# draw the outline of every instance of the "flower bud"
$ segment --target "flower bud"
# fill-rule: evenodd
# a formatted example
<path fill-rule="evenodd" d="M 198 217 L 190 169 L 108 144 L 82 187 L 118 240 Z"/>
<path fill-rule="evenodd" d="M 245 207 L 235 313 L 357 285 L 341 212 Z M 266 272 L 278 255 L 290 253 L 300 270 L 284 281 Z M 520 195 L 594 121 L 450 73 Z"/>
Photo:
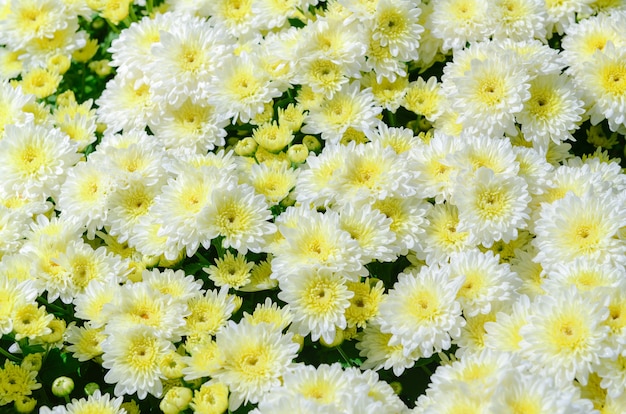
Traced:
<path fill-rule="evenodd" d="M 87 396 L 89 396 L 93 395 L 94 392 L 100 389 L 99 385 L 98 384 L 94 382 L 89 382 L 91 383 L 86 384 L 84 388 L 84 391 Z"/>
<path fill-rule="evenodd" d="M 21 367 L 29 371 L 39 371 L 42 366 L 42 353 L 33 353 L 25 356 L 21 363 Z"/>
<path fill-rule="evenodd" d="M 183 387 L 171 387 L 167 392 L 159 404 L 159 408 L 166 414 L 177 414 L 186 409 L 191 401 L 193 396 L 192 392 L 189 388 Z"/>
<path fill-rule="evenodd" d="M 74 382 L 70 377 L 62 376 L 55 379 L 52 384 L 52 392 L 54 396 L 61 397 L 66 397 L 70 395 L 74 388 Z"/>
<path fill-rule="evenodd" d="M 15 409 L 17 413 L 31 413 L 35 408 L 37 404 L 37 400 L 31 397 L 27 396 L 21 396 L 15 400 L 14 405 Z"/>
<path fill-rule="evenodd" d="M 246 156 L 248 157 L 254 155 L 257 149 L 258 145 L 256 141 L 252 137 L 248 137 L 238 141 L 234 149 L 235 153 L 240 156 Z"/>
<path fill-rule="evenodd" d="M 315 136 L 309 135 L 307 135 L 303 137 L 302 142 L 309 150 L 317 153 L 317 152 L 321 150 L 321 143 Z"/>
<path fill-rule="evenodd" d="M 287 156 L 290 161 L 295 164 L 301 164 L 305 162 L 309 154 L 309 149 L 303 144 L 293 144 L 287 151 Z"/>

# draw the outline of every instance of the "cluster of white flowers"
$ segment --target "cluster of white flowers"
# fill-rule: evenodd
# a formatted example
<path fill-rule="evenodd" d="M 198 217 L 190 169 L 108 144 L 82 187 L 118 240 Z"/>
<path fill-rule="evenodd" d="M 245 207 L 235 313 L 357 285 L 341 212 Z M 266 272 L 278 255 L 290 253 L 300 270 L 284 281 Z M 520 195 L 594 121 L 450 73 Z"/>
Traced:
<path fill-rule="evenodd" d="M 147 13 L 119 33 L 108 49 L 115 72 L 99 97 L 78 103 L 71 93 L 54 94 L 71 62 L 89 61 L 97 44 L 79 24 L 97 12 L 115 25 L 120 12 L 108 1 L 17 0 L 0 2 L 0 268 L 0 333 L 15 340 L 9 351 L 19 353 L 21 339 L 63 350 L 81 362 L 98 361 L 115 396 L 160 397 L 165 412 L 219 413 L 249 404 L 254 413 L 321 412 L 369 413 L 540 412 L 561 413 L 626 412 L 626 177 L 619 163 L 600 150 L 581 157 L 569 153 L 577 138 L 608 149 L 626 130 L 626 3 L 620 1 L 460 0 L 331 0 L 269 0 L 165 1 L 160 12 Z M 442 358 L 424 395 L 413 401 L 402 400 L 376 371 L 399 378 L 428 358 Z M 337 346 L 348 340 L 359 357 L 343 361 L 353 367 L 296 361 L 303 346 Z M 122 399 L 98 393 L 43 412 L 72 413 L 92 407 L 124 414 Z M 53 302 L 71 306 L 73 323 L 47 312 Z M 3 394 L 0 374 L 0 406 L 18 399 Z M 435 68 L 443 71 L 426 79 L 420 75 Z M 37 388 L 30 377 L 26 395 Z"/>

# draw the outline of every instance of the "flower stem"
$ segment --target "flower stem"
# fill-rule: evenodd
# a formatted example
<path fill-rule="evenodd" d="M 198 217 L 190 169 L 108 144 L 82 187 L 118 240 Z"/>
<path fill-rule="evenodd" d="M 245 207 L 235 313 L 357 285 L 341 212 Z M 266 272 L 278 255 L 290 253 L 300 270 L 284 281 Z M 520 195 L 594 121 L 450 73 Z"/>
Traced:
<path fill-rule="evenodd" d="M 348 357 L 342 349 L 341 346 L 337 346 L 336 348 L 338 352 L 344 360 L 348 365 L 352 366 L 352 363 L 351 363 L 349 358 Z"/>
<path fill-rule="evenodd" d="M 14 362 L 19 362 L 21 361 L 20 358 L 19 358 L 14 355 L 13 355 L 6 350 L 4 348 L 0 347 L 0 354 L 2 355 L 8 359 Z"/>

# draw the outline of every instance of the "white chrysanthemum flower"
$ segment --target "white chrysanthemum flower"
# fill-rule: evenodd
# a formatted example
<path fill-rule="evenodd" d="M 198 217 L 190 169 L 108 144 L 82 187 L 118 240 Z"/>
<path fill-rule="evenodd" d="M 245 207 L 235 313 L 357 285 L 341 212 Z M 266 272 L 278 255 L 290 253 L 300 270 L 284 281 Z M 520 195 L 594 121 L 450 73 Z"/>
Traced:
<path fill-rule="evenodd" d="M 195 153 L 204 153 L 217 147 L 224 146 L 227 133 L 224 128 L 228 123 L 228 119 L 213 106 L 204 101 L 194 102 L 189 98 L 176 106 L 168 105 L 163 109 L 163 113 L 161 117 L 150 120 L 149 125 L 150 129 L 166 150 L 183 148 Z"/>
<path fill-rule="evenodd" d="M 258 64 L 256 55 L 243 52 L 241 55 L 229 55 L 223 59 L 222 64 L 215 72 L 210 83 L 207 87 L 207 98 L 209 103 L 223 111 L 226 118 L 233 118 L 233 123 L 239 120 L 246 122 L 263 112 L 265 104 L 271 102 L 273 98 L 280 96 L 281 92 L 271 79 L 268 73 Z"/>
<path fill-rule="evenodd" d="M 67 328 L 64 334 L 64 341 L 69 344 L 66 349 L 72 353 L 73 357 L 82 362 L 88 361 L 101 355 L 102 353 L 101 343 L 106 339 L 107 335 L 104 333 L 102 328 L 96 328 L 92 327 L 87 324 L 81 327 L 71 323 Z"/>
<path fill-rule="evenodd" d="M 228 294 L 228 288 L 222 287 L 219 291 L 215 290 L 207 290 L 204 295 L 191 298 L 188 302 L 189 315 L 185 319 L 185 324 L 183 328 L 183 334 L 188 337 L 193 336 L 214 335 L 222 329 L 230 318 L 235 308 L 234 298 Z"/>
<path fill-rule="evenodd" d="M 64 27 L 57 29 L 45 36 L 33 38 L 24 45 L 23 54 L 20 55 L 20 59 L 23 63 L 24 67 L 30 69 L 37 67 L 47 67 L 51 61 L 58 57 L 63 57 L 63 59 L 70 59 L 73 51 L 82 48 L 86 45 L 88 34 L 80 29 L 79 23 L 76 17 L 65 17 Z"/>
<path fill-rule="evenodd" d="M 147 213 L 140 216 L 137 220 L 133 227 L 132 232 L 127 241 L 128 246 L 133 250 L 143 256 L 143 260 L 153 263 L 157 263 L 168 266 L 181 260 L 185 254 L 184 248 L 179 247 L 177 241 L 165 235 L 161 235 L 161 231 L 163 224 L 157 216 L 154 208 L 150 208 Z"/>
<path fill-rule="evenodd" d="M 303 207 L 292 209 L 294 228 L 284 224 L 278 224 L 280 233 L 284 238 L 284 242 L 280 243 L 279 248 L 273 249 L 274 257 L 272 263 L 273 277 L 280 281 L 293 276 L 298 277 L 300 272 L 309 269 L 318 269 L 342 274 L 351 279 L 355 279 L 360 273 L 363 268 L 358 254 L 359 248 L 358 242 L 351 237 L 349 233 L 341 228 L 340 219 L 337 213 L 329 210 L 325 213 L 315 212 Z"/>
<path fill-rule="evenodd" d="M 513 151 L 516 156 L 516 163 L 520 166 L 517 175 L 525 180 L 528 186 L 528 191 L 531 197 L 535 196 L 543 192 L 543 184 L 546 178 L 553 168 L 547 161 L 544 153 L 534 148 L 529 148 L 521 146 L 514 146 Z"/>
<path fill-rule="evenodd" d="M 424 228 L 427 223 L 425 217 L 432 205 L 417 197 L 411 197 L 395 196 L 376 201 L 372 204 L 372 208 L 379 211 L 392 220 L 390 227 L 391 231 L 396 234 L 396 246 L 393 247 L 398 250 L 400 255 L 406 255 L 410 249 L 417 251 L 421 249 L 420 242 L 421 234 L 425 232 Z"/>
<path fill-rule="evenodd" d="M 520 329 L 522 340 L 520 344 L 522 356 L 533 364 L 531 368 L 537 374 L 553 376 L 558 383 L 566 383 L 575 379 L 585 386 L 588 376 L 599 362 L 600 358 L 614 356 L 614 351 L 607 347 L 608 327 L 602 323 L 610 315 L 605 301 L 599 301 L 571 287 L 567 289 L 553 291 L 536 299 L 532 305 L 531 313 L 528 317 L 528 324 Z"/>
<path fill-rule="evenodd" d="M 382 110 L 380 106 L 375 106 L 372 91 L 368 88 L 360 91 L 360 82 L 356 81 L 349 84 L 344 84 L 341 89 L 333 95 L 333 99 L 324 99 L 320 105 L 310 109 L 301 131 L 306 134 L 316 134 L 320 133 L 325 141 L 335 144 L 339 143 L 344 133 L 350 128 L 362 132 L 375 128 L 378 121 L 376 117 Z"/>
<path fill-rule="evenodd" d="M 430 23 L 428 26 L 433 36 L 443 40 L 442 48 L 444 52 L 452 49 L 456 50 L 465 48 L 467 43 L 484 40 L 489 36 L 489 28 L 493 25 L 489 22 L 493 17 L 488 11 L 490 2 L 478 0 L 443 0 L 434 3 Z"/>
<path fill-rule="evenodd" d="M 2 335 L 9 334 L 13 331 L 14 319 L 14 310 L 20 305 L 27 303 L 33 303 L 39 294 L 32 281 L 27 281 L 21 282 L 16 279 L 9 278 L 0 274 L 0 332 Z"/>
<path fill-rule="evenodd" d="M 560 74 L 567 66 L 567 64 L 557 49 L 553 49 L 547 44 L 538 39 L 526 39 L 515 41 L 508 39 L 503 39 L 496 42 L 492 42 L 493 46 L 498 50 L 504 51 L 504 53 L 513 52 L 518 62 L 527 72 L 531 79 L 538 75 Z"/>
<path fill-rule="evenodd" d="M 521 283 L 520 287 L 517 289 L 519 294 L 528 296 L 532 299 L 546 293 L 543 287 L 544 282 L 546 277 L 546 273 L 541 264 L 533 261 L 533 260 L 536 255 L 536 249 L 531 243 L 523 250 L 517 250 L 515 257 L 512 258 L 510 262 L 512 270 L 520 277 Z"/>
<path fill-rule="evenodd" d="M 626 44 L 626 35 L 621 28 L 622 20 L 619 18 L 624 14 L 616 13 L 612 14 L 600 13 L 600 14 L 583 19 L 569 27 L 566 34 L 561 40 L 562 56 L 569 66 L 568 70 L 577 75 L 582 69 L 585 62 L 592 61 L 596 52 L 601 51 L 605 48 L 608 42 L 619 48 Z"/>
<path fill-rule="evenodd" d="M 544 288 L 548 291 L 561 288 L 567 288 L 572 285 L 576 287 L 581 292 L 589 292 L 602 294 L 609 290 L 614 290 L 622 288 L 624 284 L 626 273 L 624 266 L 607 263 L 600 264 L 582 257 L 578 257 L 570 261 L 559 262 L 547 272 L 547 278 L 544 284 Z"/>
<path fill-rule="evenodd" d="M 255 26 L 264 29 L 271 29 L 288 27 L 288 20 L 302 17 L 302 13 L 300 8 L 304 4 L 302 0 L 258 0 L 252 2 L 252 14 L 254 19 L 256 19 Z"/>
<path fill-rule="evenodd" d="M 217 334 L 216 341 L 224 362 L 218 371 L 212 377 L 227 385 L 230 391 L 229 402 L 229 410 L 234 411 L 242 404 L 257 403 L 272 388 L 280 385 L 280 380 L 293 360 L 297 355 L 299 345 L 293 341 L 290 333 L 283 335 L 279 329 L 273 329 L 271 325 L 263 323 L 253 325 L 244 320 L 237 324 L 230 320 L 228 325 Z"/>
<path fill-rule="evenodd" d="M 343 67 L 347 76 L 358 78 L 364 63 L 366 48 L 364 41 L 364 30 L 362 25 L 354 21 L 348 21 L 344 18 L 331 16 L 326 18 L 318 18 L 301 29 L 300 40 L 297 44 L 295 54 L 296 59 L 303 59 L 323 57 Z"/>
<path fill-rule="evenodd" d="M 61 183 L 65 180 L 68 170 L 78 162 L 80 155 L 76 151 L 76 144 L 71 142 L 68 137 L 57 129 L 48 128 L 34 124 L 29 124 L 22 126 L 6 125 L 4 136 L 0 141 L 0 176 L 2 176 L 2 186 L 5 192 L 11 193 L 15 192 L 33 195 L 43 195 L 57 199 Z"/>
<path fill-rule="evenodd" d="M 365 131 L 367 138 L 372 142 L 378 142 L 384 147 L 390 147 L 399 155 L 408 159 L 410 150 L 418 150 L 421 146 L 422 142 L 419 138 L 415 136 L 413 130 L 403 127 L 390 127 L 385 123 L 381 121 L 378 124 L 376 129 Z"/>
<path fill-rule="evenodd" d="M 373 38 L 371 31 L 368 31 L 367 48 L 366 54 L 367 58 L 364 65 L 367 72 L 374 73 L 370 76 L 375 76 L 377 81 L 381 82 L 385 78 L 392 82 L 396 80 L 397 77 L 407 77 L 407 67 L 406 63 L 401 61 L 392 55 L 389 46 L 382 46 L 379 41 Z"/>
<path fill-rule="evenodd" d="M 295 84 L 306 85 L 310 87 L 312 91 L 323 96 L 328 99 L 332 99 L 335 93 L 341 90 L 342 86 L 350 81 L 350 77 L 347 73 L 348 69 L 342 65 L 333 61 L 329 58 L 323 55 L 318 57 L 302 59 L 296 62 L 296 68 L 291 82 Z"/>
<path fill-rule="evenodd" d="M 416 184 L 419 194 L 426 198 L 434 198 L 436 203 L 440 203 L 450 199 L 455 181 L 454 180 L 458 168 L 444 160 L 448 155 L 458 152 L 463 146 L 463 142 L 451 136 L 435 131 L 434 135 L 427 145 L 419 146 L 409 152 L 409 158 L 415 160 L 415 167 L 417 173 Z"/>
<path fill-rule="evenodd" d="M 499 257 L 488 251 L 484 253 L 477 249 L 450 254 L 450 278 L 463 277 L 464 281 L 457 295 L 457 299 L 460 303 L 465 316 L 475 316 L 479 314 L 486 314 L 492 312 L 492 305 L 497 307 L 510 303 L 518 284 L 518 277 L 510 268 L 508 264 L 499 262 Z"/>
<path fill-rule="evenodd" d="M 459 337 L 454 339 L 452 343 L 458 347 L 454 354 L 455 358 L 463 360 L 472 358 L 486 349 L 484 339 L 486 332 L 484 328 L 485 323 L 496 321 L 496 313 L 502 308 L 501 303 L 494 303 L 490 313 L 481 313 L 471 316 L 464 314 L 465 324 L 461 329 Z"/>
<path fill-rule="evenodd" d="M 125 189 L 133 183 L 140 181 L 143 185 L 157 188 L 164 184 L 167 178 L 165 169 L 163 164 L 166 159 L 166 153 L 152 137 L 142 130 L 133 130 L 120 134 L 103 136 L 95 152 L 91 153 L 88 162 L 95 163 L 103 170 L 110 174 L 114 181 L 114 190 Z"/>
<path fill-rule="evenodd" d="M 355 395 L 365 390 L 353 384 L 349 377 L 338 362 L 332 365 L 322 364 L 317 367 L 310 365 L 294 365 L 285 372 L 281 386 L 272 390 L 263 400 L 266 404 L 272 402 L 278 406 L 283 399 L 292 399 L 301 398 L 311 402 L 316 407 L 323 407 L 327 410 L 336 411 L 348 410 L 354 406 Z"/>
<path fill-rule="evenodd" d="M 276 303 L 274 303 L 268 296 L 263 303 L 257 303 L 257 304 L 252 314 L 248 314 L 247 312 L 243 311 L 243 318 L 248 320 L 252 324 L 267 323 L 282 331 L 290 325 L 293 320 L 293 313 L 289 305 L 281 307 Z"/>
<path fill-rule="evenodd" d="M 213 282 L 215 286 L 220 287 L 224 286 L 237 290 L 246 285 L 250 282 L 251 271 L 255 262 L 249 262 L 244 255 L 238 253 L 234 255 L 229 251 L 228 251 L 220 258 L 215 258 L 215 264 L 201 269 L 208 274 L 209 279 Z"/>
<path fill-rule="evenodd" d="M 454 83 L 454 88 L 444 88 L 452 110 L 456 111 L 459 115 L 457 122 L 462 123 L 464 130 L 471 127 L 492 136 L 498 136 L 505 132 L 515 135 L 515 114 L 523 110 L 523 104 L 530 96 L 528 91 L 529 85 L 529 77 L 526 72 L 518 66 L 516 61 L 511 54 L 503 54 L 491 56 L 483 61 L 472 60 L 469 69 L 462 77 L 451 79 Z"/>
<path fill-rule="evenodd" d="M 167 184 L 161 188 L 161 192 L 154 201 L 151 211 L 161 225 L 158 234 L 167 238 L 169 244 L 175 245 L 178 251 L 184 248 L 188 257 L 193 256 L 201 244 L 206 248 L 210 247 L 211 238 L 205 237 L 201 223 L 206 219 L 204 210 L 212 204 L 211 196 L 217 188 L 226 187 L 234 185 L 234 181 L 221 170 L 217 168 L 208 168 L 196 169 L 187 165 L 175 178 L 170 178 Z"/>
<path fill-rule="evenodd" d="M 418 258 L 425 260 L 426 264 L 431 265 L 437 263 L 444 263 L 448 261 L 449 255 L 455 252 L 459 252 L 474 246 L 467 231 L 457 231 L 459 221 L 458 210 L 455 205 L 447 203 L 443 203 L 434 205 L 427 214 L 426 219 L 429 223 L 425 227 L 425 233 L 421 235 L 420 242 L 422 249 L 416 252 Z"/>
<path fill-rule="evenodd" d="M 66 405 L 65 409 L 67 414 L 82 414 L 90 412 L 96 412 L 100 414 L 123 414 L 127 411 L 123 408 L 121 408 L 123 401 L 123 397 L 119 396 L 118 398 L 112 399 L 108 393 L 102 394 L 99 389 L 86 398 L 76 399 L 72 399 L 72 402 Z"/>
<path fill-rule="evenodd" d="M 376 371 L 383 369 L 387 370 L 392 369 L 395 376 L 400 377 L 406 369 L 412 368 L 421 355 L 419 348 L 407 349 L 401 343 L 392 345 L 389 342 L 393 335 L 389 333 L 382 332 L 378 323 L 374 322 L 368 322 L 355 346 L 359 351 L 359 355 L 365 359 L 359 368 L 364 369 L 372 369 Z"/>
<path fill-rule="evenodd" d="M 443 110 L 443 104 L 442 106 L 443 97 L 441 93 L 441 85 L 435 76 L 431 76 L 426 82 L 421 76 L 410 83 L 404 96 L 402 106 L 411 111 L 417 114 L 424 116 L 428 121 L 433 122 L 440 116 Z"/>
<path fill-rule="evenodd" d="M 158 194 L 159 187 L 146 185 L 143 180 L 134 180 L 125 188 L 115 190 L 108 199 L 108 203 L 109 213 L 105 223 L 108 229 L 108 235 L 116 236 L 119 243 L 126 242 L 129 238 L 135 234 L 135 228 L 139 223 L 141 217 L 149 214 L 150 208 Z"/>
<path fill-rule="evenodd" d="M 7 12 L 0 21 L 0 30 L 3 34 L 3 43 L 9 46 L 13 49 L 20 49 L 28 42 L 34 39 L 39 38 L 51 37 L 55 31 L 64 29 L 70 19 L 66 12 L 65 2 L 61 0 L 18 0 L 6 2 L 8 6 Z"/>
<path fill-rule="evenodd" d="M 470 134 L 464 131 L 459 137 L 462 143 L 459 149 L 453 153 L 447 155 L 443 162 L 455 168 L 456 172 L 452 179 L 459 179 L 468 180 L 474 175 L 479 168 L 483 167 L 492 170 L 494 174 L 508 176 L 513 176 L 517 175 L 519 169 L 510 139 L 502 138 L 493 138 L 487 135 L 479 134 Z"/>
<path fill-rule="evenodd" d="M 57 201 L 56 208 L 63 215 L 85 227 L 89 238 L 93 238 L 96 231 L 102 228 L 107 217 L 107 200 L 113 188 L 113 177 L 103 172 L 101 166 L 94 162 L 79 162 L 75 167 L 69 170 L 65 181 L 60 188 L 60 194 Z"/>
<path fill-rule="evenodd" d="M 162 379 L 164 378 L 160 368 L 161 359 L 174 348 L 171 342 L 166 340 L 153 329 L 147 326 L 134 325 L 125 329 L 110 333 L 106 340 L 102 344 L 103 353 L 102 358 L 102 366 L 108 370 L 104 377 L 105 382 L 115 385 L 114 392 L 116 396 L 130 395 L 136 393 L 139 399 L 145 399 L 148 393 L 160 398 L 163 388 Z"/>
<path fill-rule="evenodd" d="M 256 193 L 253 188 L 244 183 L 233 188 L 226 186 L 216 188 L 211 194 L 211 201 L 203 209 L 198 220 L 199 230 L 202 237 L 201 244 L 219 236 L 223 236 L 222 245 L 225 248 L 231 247 L 244 254 L 250 251 L 258 253 L 265 249 L 265 239 L 276 231 L 276 226 L 270 221 L 272 214 L 264 196 Z"/>
<path fill-rule="evenodd" d="M 353 203 L 369 203 L 392 196 L 411 196 L 417 192 L 412 185 L 413 176 L 404 163 L 400 162 L 399 157 L 393 149 L 377 143 L 368 143 L 357 145 L 351 144 L 341 167 L 336 173 L 331 183 L 331 191 L 335 193 L 334 199 L 341 205 Z"/>
<path fill-rule="evenodd" d="M 606 192 L 606 187 L 601 177 L 592 171 L 589 165 L 572 166 L 565 164 L 552 169 L 543 178 L 538 181 L 539 186 L 538 193 L 533 199 L 531 203 L 533 210 L 533 218 L 529 223 L 533 229 L 541 211 L 541 204 L 546 203 L 552 204 L 554 202 L 563 198 L 569 191 L 577 196 L 582 198 L 587 192 L 600 193 Z"/>
<path fill-rule="evenodd" d="M 593 55 L 591 60 L 584 63 L 579 74 L 574 80 L 583 91 L 583 97 L 591 108 L 589 109 L 590 121 L 594 126 L 606 118 L 612 131 L 626 132 L 626 48 L 616 46 L 609 41 L 603 50 Z"/>
<path fill-rule="evenodd" d="M 10 254 L 19 251 L 24 242 L 24 233 L 28 230 L 28 226 L 31 221 L 31 216 L 21 211 L 12 209 L 0 204 L 0 257 L 3 258 Z"/>
<path fill-rule="evenodd" d="M 253 6 L 254 0 L 218 0 L 205 3 L 207 7 L 206 15 L 211 16 L 211 23 L 216 26 L 225 28 L 230 36 L 237 37 L 249 34 L 261 28 L 256 26 L 261 22 L 255 18 Z"/>
<path fill-rule="evenodd" d="M 377 211 L 372 209 L 369 204 L 365 204 L 357 208 L 351 204 L 347 204 L 338 210 L 339 214 L 339 224 L 341 229 L 348 232 L 352 239 L 356 240 L 359 246 L 360 260 L 364 265 L 374 260 L 385 262 L 389 262 L 395 260 L 399 252 L 395 244 L 396 235 L 391 230 L 392 219 Z"/>
<path fill-rule="evenodd" d="M 589 16 L 593 14 L 593 11 L 590 6 L 593 0 L 563 0 L 561 1 L 546 1 L 545 4 L 547 15 L 546 24 L 547 22 L 547 32 L 550 34 L 554 32 L 558 33 L 560 35 L 567 31 L 569 27 L 576 23 L 578 19 L 577 17 Z"/>
<path fill-rule="evenodd" d="M 626 372 L 624 368 L 626 365 L 626 352 L 623 352 L 612 358 L 603 358 L 600 363 L 595 369 L 595 371 L 602 380 L 600 386 L 608 391 L 606 392 L 610 398 L 617 398 L 625 394 L 626 386 Z"/>
<path fill-rule="evenodd" d="M 122 261 L 120 257 L 112 254 L 103 246 L 94 249 L 89 245 L 80 240 L 70 242 L 64 250 L 58 257 L 53 259 L 54 264 L 58 267 L 56 272 L 60 272 L 67 273 L 67 279 L 68 283 L 59 290 L 61 300 L 65 303 L 70 303 L 78 294 L 83 292 L 92 281 L 97 281 L 106 282 L 110 280 L 118 282 L 118 283 L 123 281 L 128 270 L 126 263 Z"/>
<path fill-rule="evenodd" d="M 545 141 L 549 139 L 557 143 L 567 140 L 575 140 L 572 134 L 579 126 L 582 121 L 582 116 L 585 111 L 583 102 L 579 98 L 576 90 L 567 75 L 559 75 L 554 74 L 535 77 L 530 83 L 530 98 L 524 102 L 524 109 L 516 115 L 517 122 L 521 124 L 521 129 L 525 139 L 529 141 L 537 141 L 547 147 Z"/>
<path fill-rule="evenodd" d="M 392 56 L 401 61 L 406 61 L 417 60 L 418 55 L 420 35 L 425 29 L 418 23 L 421 10 L 418 6 L 419 2 L 412 0 L 380 0 L 376 2 L 376 10 L 371 19 L 372 39 L 379 42 L 381 46 L 388 48 Z"/>
<path fill-rule="evenodd" d="M 186 99 L 190 99 L 194 102 L 199 102 L 211 90 L 210 81 L 216 69 L 228 54 L 227 44 L 231 41 L 223 30 L 219 30 L 207 24 L 205 20 L 199 18 L 175 24 L 170 27 L 168 32 L 160 31 L 160 40 L 151 47 L 153 57 L 149 65 L 144 69 L 149 82 L 152 93 L 175 107 L 179 107 Z"/>
<path fill-rule="evenodd" d="M 346 286 L 346 279 L 340 274 L 323 269 L 316 269 L 312 268 L 300 271 L 296 276 L 279 279 L 279 285 L 281 290 L 278 294 L 279 299 L 289 304 L 294 316 L 291 327 L 297 333 L 303 336 L 310 334 L 313 341 L 317 341 L 321 338 L 327 343 L 332 343 L 337 329 L 346 329 L 347 323 L 344 312 L 350 305 L 349 299 L 355 294 Z"/>
<path fill-rule="evenodd" d="M 330 189 L 330 184 L 334 178 L 334 175 L 342 168 L 344 160 L 350 153 L 352 147 L 341 145 L 326 145 L 320 154 L 311 153 L 300 169 L 301 171 L 296 182 L 294 193 L 296 201 L 304 205 L 311 205 L 317 207 L 326 206 L 333 203 L 335 194 Z"/>
<path fill-rule="evenodd" d="M 458 231 L 468 231 L 471 238 L 489 248 L 496 241 L 501 240 L 508 242 L 518 237 L 518 229 L 526 228 L 530 210 L 528 206 L 530 199 L 525 181 L 520 177 L 497 174 L 485 167 L 480 167 L 468 182 L 463 181 L 463 177 L 459 177 L 454 193 L 454 203 L 459 209 L 459 220 Z"/>
<path fill-rule="evenodd" d="M 151 119 L 158 119 L 162 113 L 163 99 L 159 99 L 152 91 L 149 84 L 145 81 L 143 72 L 138 69 L 119 73 L 114 78 L 107 82 L 105 89 L 96 101 L 98 120 L 107 126 L 106 133 L 113 133 L 135 129 L 143 130 Z"/>
<path fill-rule="evenodd" d="M 20 85 L 14 87 L 7 81 L 3 80 L 0 84 L 0 137 L 3 137 L 5 128 L 8 125 L 24 126 L 34 120 L 34 115 L 23 108 L 35 104 L 35 99 L 34 95 L 24 93 Z"/>
<path fill-rule="evenodd" d="M 494 395 L 498 385 L 504 382 L 509 375 L 514 374 L 520 369 L 521 361 L 512 354 L 485 350 L 472 355 L 450 363 L 440 365 L 430 378 L 431 382 L 425 396 L 432 398 L 435 404 L 422 412 L 432 414 L 437 412 L 452 413 L 460 411 L 449 410 L 451 406 L 465 412 L 460 408 L 470 409 L 462 404 L 463 400 L 455 401 L 462 393 L 473 397 L 474 401 L 470 400 L 475 406 L 469 406 L 478 409 L 478 411 L 471 410 L 470 412 L 485 412 Z M 437 411 L 444 403 L 448 410 Z M 453 400 L 446 403 L 447 398 Z"/>
<path fill-rule="evenodd" d="M 545 8 L 545 3 L 541 0 L 494 0 L 490 10 L 495 15 L 492 17 L 493 29 L 493 39 L 500 39 L 505 38 L 522 41 L 529 39 L 537 39 L 542 40 L 546 38 L 546 20 L 547 16 Z"/>
<path fill-rule="evenodd" d="M 392 346 L 400 344 L 404 347 L 404 354 L 408 354 L 414 351 L 419 353 L 420 357 L 428 358 L 435 352 L 449 349 L 451 345 L 451 339 L 458 337 L 465 321 L 461 315 L 461 307 L 456 297 L 463 283 L 463 277 L 451 279 L 447 268 L 437 266 L 423 266 L 419 272 L 415 270 L 398 275 L 398 280 L 380 305 L 380 313 L 377 319 L 381 327 L 381 332 L 393 334 L 388 344 Z"/>
<path fill-rule="evenodd" d="M 618 238 L 619 229 L 626 225 L 626 210 L 623 204 L 618 199 L 608 196 L 597 195 L 590 192 L 581 197 L 577 196 L 569 191 L 566 196 L 550 204 L 544 203 L 541 208 L 540 217 L 536 222 L 534 231 L 537 237 L 532 241 L 538 252 L 534 260 L 547 269 L 563 262 L 569 262 L 579 257 L 598 263 L 610 263 L 624 265 L 626 260 L 626 240 Z"/>
<path fill-rule="evenodd" d="M 126 284 L 119 289 L 114 300 L 104 305 L 104 311 L 109 313 L 109 319 L 104 332 L 112 335 L 116 332 L 124 330 L 136 325 L 141 325 L 149 327 L 161 338 L 171 340 L 178 340 L 185 324 L 185 317 L 190 314 L 186 303 L 176 300 L 170 294 L 164 294 L 147 284 L 141 283 Z"/>
<path fill-rule="evenodd" d="M 528 317 L 530 314 L 530 306 L 531 302 L 528 296 L 524 295 L 519 295 L 511 308 L 506 311 L 501 311 L 496 313 L 495 321 L 486 321 L 483 326 L 485 332 L 483 341 L 486 348 L 492 349 L 495 351 L 515 353 L 521 349 L 520 344 L 522 337 L 519 330 L 528 323 Z"/>
<path fill-rule="evenodd" d="M 252 164 L 248 174 L 243 179 L 253 186 L 257 193 L 262 194 L 266 199 L 269 205 L 275 205 L 288 196 L 291 191 L 296 185 L 300 169 L 294 169 L 286 162 L 276 162 L 268 163 L 264 162 L 259 164 Z"/>
<path fill-rule="evenodd" d="M 153 16 L 144 16 L 140 21 L 131 23 L 129 27 L 122 30 L 116 38 L 111 41 L 111 45 L 108 51 L 111 55 L 111 60 L 110 65 L 117 68 L 117 72 L 124 72 L 130 70 L 142 69 L 149 65 L 153 58 L 151 50 L 152 46 L 158 43 L 160 39 L 160 32 L 168 32 L 173 25 L 185 25 L 187 20 L 191 20 L 188 15 L 179 13 L 157 13 Z"/>
<path fill-rule="evenodd" d="M 181 269 L 175 271 L 167 268 L 160 271 L 157 267 L 150 270 L 144 270 L 142 273 L 142 280 L 143 284 L 147 285 L 154 289 L 162 294 L 166 294 L 172 296 L 176 302 L 186 303 L 190 300 L 203 294 L 204 290 L 202 288 L 203 282 L 197 279 L 192 275 L 188 275 Z"/>
<path fill-rule="evenodd" d="M 525 373 L 521 374 L 513 371 L 508 373 L 507 377 L 498 383 L 493 394 L 491 409 L 495 413 L 508 413 L 522 410 L 526 413 L 582 414 L 598 411 L 591 411 L 593 408 L 590 400 L 581 398 L 579 390 L 572 384 L 557 384 L 552 377 L 541 375 L 532 375 Z"/>
<path fill-rule="evenodd" d="M 108 323 L 110 317 L 115 310 L 113 307 L 104 307 L 107 303 L 112 302 L 114 298 L 118 295 L 121 288 L 118 282 L 111 280 L 105 281 L 95 281 L 89 284 L 81 293 L 77 294 L 73 302 L 75 306 L 75 316 L 86 321 L 86 325 L 95 328 L 100 328 L 104 326 Z"/>

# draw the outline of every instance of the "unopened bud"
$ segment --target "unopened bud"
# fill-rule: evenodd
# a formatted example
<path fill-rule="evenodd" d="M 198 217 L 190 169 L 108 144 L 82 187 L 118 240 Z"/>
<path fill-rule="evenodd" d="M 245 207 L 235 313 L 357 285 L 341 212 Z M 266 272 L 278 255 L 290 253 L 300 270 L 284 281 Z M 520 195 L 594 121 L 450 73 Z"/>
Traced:
<path fill-rule="evenodd" d="M 74 382 L 70 377 L 62 376 L 55 379 L 52 384 L 52 392 L 54 396 L 61 397 L 67 397 L 73 391 L 74 387 Z"/>
<path fill-rule="evenodd" d="M 165 414 L 177 414 L 186 409 L 191 401 L 193 396 L 192 392 L 189 388 L 183 387 L 171 387 L 160 402 L 159 407 Z"/>

